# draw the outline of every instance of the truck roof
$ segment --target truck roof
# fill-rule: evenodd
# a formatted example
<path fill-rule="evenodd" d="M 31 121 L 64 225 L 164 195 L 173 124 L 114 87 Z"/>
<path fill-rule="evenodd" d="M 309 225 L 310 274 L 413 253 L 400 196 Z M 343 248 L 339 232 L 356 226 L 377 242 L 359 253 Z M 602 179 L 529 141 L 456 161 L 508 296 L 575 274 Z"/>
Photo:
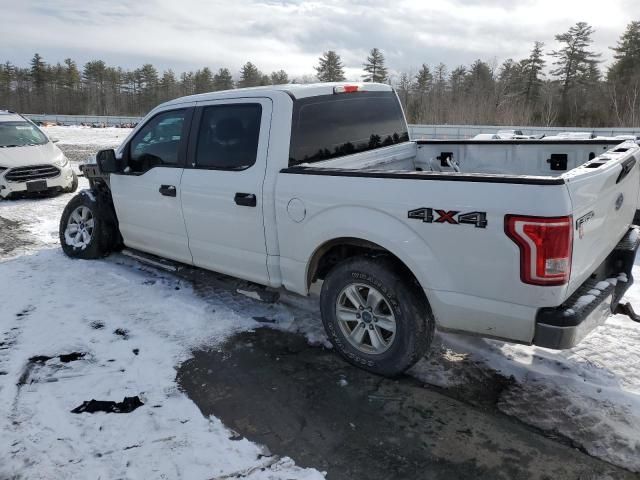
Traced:
<path fill-rule="evenodd" d="M 309 97 L 334 94 L 334 87 L 357 86 L 362 90 L 369 91 L 392 91 L 392 87 L 387 84 L 364 82 L 325 82 L 327 83 L 293 84 L 273 85 L 258 87 L 243 88 L 228 90 L 210 92 L 182 97 L 165 102 L 163 106 L 195 101 L 205 101 L 219 99 L 227 97 L 260 97 L 270 92 L 284 92 L 296 99 Z"/>

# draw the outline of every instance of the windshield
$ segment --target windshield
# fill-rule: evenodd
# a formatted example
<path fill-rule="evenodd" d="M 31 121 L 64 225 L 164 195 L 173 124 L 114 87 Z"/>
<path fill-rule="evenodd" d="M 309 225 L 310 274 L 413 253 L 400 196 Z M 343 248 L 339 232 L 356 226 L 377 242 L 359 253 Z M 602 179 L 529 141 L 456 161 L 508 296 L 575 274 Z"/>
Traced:
<path fill-rule="evenodd" d="M 0 148 L 18 147 L 30 145 L 40 145 L 48 143 L 48 138 L 36 127 L 31 123 L 24 121 L 8 121 L 6 122 L 0 122 Z"/>

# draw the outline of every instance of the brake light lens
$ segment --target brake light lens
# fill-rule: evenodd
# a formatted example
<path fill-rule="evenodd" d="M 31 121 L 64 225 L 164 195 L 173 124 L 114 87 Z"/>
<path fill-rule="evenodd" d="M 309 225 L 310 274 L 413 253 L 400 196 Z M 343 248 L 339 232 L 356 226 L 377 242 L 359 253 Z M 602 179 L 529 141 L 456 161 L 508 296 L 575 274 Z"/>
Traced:
<path fill-rule="evenodd" d="M 564 285 L 569 281 L 571 269 L 573 234 L 573 222 L 571 216 L 555 217 L 541 217 L 505 215 L 505 234 L 517 244 L 520 250 L 520 274 L 522 282 L 535 285 L 550 286 Z"/>
<path fill-rule="evenodd" d="M 357 92 L 361 90 L 361 86 L 359 85 L 345 85 L 341 86 L 335 86 L 333 90 L 334 94 L 347 93 L 353 93 Z"/>

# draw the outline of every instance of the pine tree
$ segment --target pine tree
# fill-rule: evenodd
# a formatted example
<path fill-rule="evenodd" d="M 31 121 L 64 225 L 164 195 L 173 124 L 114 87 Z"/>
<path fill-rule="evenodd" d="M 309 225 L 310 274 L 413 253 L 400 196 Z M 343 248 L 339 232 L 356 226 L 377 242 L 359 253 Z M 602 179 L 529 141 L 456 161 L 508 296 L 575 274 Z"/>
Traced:
<path fill-rule="evenodd" d="M 240 79 L 238 82 L 238 87 L 242 88 L 249 87 L 259 86 L 263 78 L 262 74 L 254 64 L 248 61 L 241 69 L 240 74 Z"/>
<path fill-rule="evenodd" d="M 193 72 L 183 72 L 180 77 L 180 86 L 181 94 L 184 96 L 193 94 L 195 90 L 194 78 Z"/>
<path fill-rule="evenodd" d="M 14 66 L 8 61 L 4 64 L 0 64 L 0 110 L 9 109 L 11 97 L 11 92 L 12 82 L 14 74 Z"/>
<path fill-rule="evenodd" d="M 277 85 L 288 84 L 289 82 L 288 74 L 283 70 L 278 70 L 280 71 L 275 71 L 271 73 L 270 77 L 270 81 L 272 85 Z"/>
<path fill-rule="evenodd" d="M 265 86 L 272 85 L 271 78 L 269 75 L 265 74 L 261 74 L 260 77 L 259 86 Z"/>
<path fill-rule="evenodd" d="M 367 58 L 367 62 L 363 64 L 363 70 L 367 73 L 362 76 L 365 82 L 372 82 L 383 83 L 388 80 L 387 68 L 385 66 L 385 60 L 381 51 L 377 48 L 373 48 L 370 52 L 370 54 Z"/>
<path fill-rule="evenodd" d="M 232 89 L 234 85 L 232 77 L 230 71 L 226 68 L 220 68 L 213 78 L 213 86 L 215 91 L 222 90 L 227 90 Z"/>
<path fill-rule="evenodd" d="M 615 82 L 625 82 L 632 78 L 636 78 L 640 76 L 640 21 L 632 21 L 627 27 L 620 39 L 616 47 L 612 47 L 615 61 L 610 68 L 607 76 L 608 80 Z"/>
<path fill-rule="evenodd" d="M 30 63 L 30 74 L 34 92 L 35 107 L 36 111 L 44 111 L 46 102 L 45 86 L 48 80 L 48 75 L 47 66 L 42 57 L 37 53 L 35 53 Z"/>
<path fill-rule="evenodd" d="M 542 80 L 540 77 L 544 75 L 543 70 L 546 63 L 543 57 L 543 51 L 544 43 L 536 41 L 532 50 L 528 58 L 521 61 L 520 64 L 522 75 L 524 79 L 524 96 L 527 103 L 535 102 L 539 96 Z"/>
<path fill-rule="evenodd" d="M 159 96 L 161 101 L 165 101 L 176 98 L 178 95 L 178 83 L 175 74 L 172 69 L 164 71 L 162 77 L 159 81 Z"/>
<path fill-rule="evenodd" d="M 426 64 L 422 64 L 422 65 L 415 77 L 415 81 L 413 84 L 413 90 L 417 93 L 421 95 L 428 93 L 431 89 L 433 85 L 433 76 L 429 68 Z"/>
<path fill-rule="evenodd" d="M 464 86 L 467 75 L 467 68 L 463 65 L 461 65 L 452 70 L 449 81 L 454 97 L 459 96 L 463 91 Z"/>
<path fill-rule="evenodd" d="M 345 80 L 344 70 L 344 66 L 339 55 L 334 51 L 330 50 L 323 53 L 323 55 L 319 58 L 319 62 L 318 66 L 314 67 L 317 73 L 317 77 L 320 82 L 336 82 Z"/>
<path fill-rule="evenodd" d="M 633 21 L 628 26 L 618 42 L 617 46 L 612 48 L 615 60 L 607 74 L 607 88 L 613 109 L 618 125 L 637 126 L 640 122 L 640 21 Z"/>
<path fill-rule="evenodd" d="M 405 110 L 407 117 L 413 118 L 413 112 L 410 108 L 409 102 L 414 85 L 413 80 L 411 75 L 403 71 L 400 75 L 399 80 L 397 86 L 397 90 L 399 98 Z"/>
<path fill-rule="evenodd" d="M 562 84 L 562 94 L 564 98 L 572 88 L 582 81 L 593 76 L 593 68 L 598 62 L 600 56 L 587 48 L 594 42 L 591 37 L 594 32 L 593 28 L 585 22 L 578 22 L 566 32 L 555 36 L 555 40 L 565 45 L 559 50 L 551 52 L 551 55 L 557 59 L 553 64 L 557 67 L 550 73 L 559 78 Z"/>
<path fill-rule="evenodd" d="M 195 92 L 196 94 L 201 93 L 205 93 L 210 92 L 214 90 L 214 84 L 213 75 L 211 71 L 208 67 L 205 67 L 201 70 L 197 70 L 194 76 Z"/>
<path fill-rule="evenodd" d="M 106 115 L 106 93 L 105 89 L 106 75 L 106 65 L 104 61 L 100 60 L 95 60 L 85 63 L 83 70 L 83 82 L 88 94 L 88 99 L 87 106 L 92 114 L 102 115 Z M 133 76 L 138 78 L 139 71 L 135 71 Z M 136 88 L 139 83 L 137 78 L 134 81 Z M 134 91 L 134 94 L 138 94 L 138 91 Z"/>

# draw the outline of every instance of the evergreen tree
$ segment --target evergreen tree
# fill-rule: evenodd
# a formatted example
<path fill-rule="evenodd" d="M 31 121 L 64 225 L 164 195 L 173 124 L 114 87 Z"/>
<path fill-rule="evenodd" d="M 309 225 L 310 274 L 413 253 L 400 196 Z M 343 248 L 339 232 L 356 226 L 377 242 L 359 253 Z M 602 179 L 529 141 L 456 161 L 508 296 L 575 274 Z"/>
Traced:
<path fill-rule="evenodd" d="M 239 88 L 259 86 L 263 78 L 262 74 L 260 72 L 256 66 L 252 62 L 248 62 L 241 68 L 240 75 L 240 79 L 238 82 L 238 86 Z"/>
<path fill-rule="evenodd" d="M 565 45 L 559 50 L 551 52 L 551 55 L 557 59 L 553 64 L 557 67 L 551 71 L 552 75 L 558 77 L 562 84 L 562 94 L 565 98 L 569 91 L 580 82 L 593 76 L 593 67 L 598 63 L 600 55 L 593 52 L 589 48 L 593 41 L 591 37 L 594 32 L 593 28 L 585 22 L 578 22 L 566 32 L 555 36 L 555 40 Z"/>
<path fill-rule="evenodd" d="M 193 94 L 195 91 L 195 87 L 194 76 L 193 72 L 183 72 L 180 77 L 180 85 L 181 95 L 185 96 Z"/>
<path fill-rule="evenodd" d="M 150 64 L 144 64 L 138 71 L 140 99 L 140 107 L 143 111 L 147 111 L 153 108 L 157 103 L 158 77 L 158 73 L 154 66 Z M 117 73 L 111 69 L 107 69 L 106 76 L 110 87 L 114 80 L 117 81 Z"/>
<path fill-rule="evenodd" d="M 388 80 L 388 75 L 384 57 L 381 51 L 377 48 L 372 48 L 366 62 L 363 65 L 363 70 L 367 73 L 362 76 L 365 82 L 372 82 L 383 83 Z"/>
<path fill-rule="evenodd" d="M 271 78 L 269 75 L 265 74 L 261 74 L 260 77 L 259 86 L 265 86 L 272 85 Z"/>
<path fill-rule="evenodd" d="M 278 70 L 280 71 L 275 71 L 271 73 L 270 80 L 271 84 L 274 85 L 278 85 L 287 84 L 289 83 L 289 79 L 287 73 L 283 70 Z"/>
<path fill-rule="evenodd" d="M 597 65 L 599 55 L 588 49 L 593 41 L 591 37 L 594 32 L 593 28 L 585 22 L 578 22 L 566 32 L 555 36 L 556 40 L 564 45 L 560 50 L 554 51 L 550 54 L 557 59 L 554 63 L 556 68 L 551 71 L 552 75 L 557 76 L 561 84 L 561 91 L 560 106 L 558 118 L 561 123 L 578 124 L 593 114 L 589 111 L 595 105 L 577 101 L 580 97 L 585 96 L 584 86 L 593 84 L 594 80 L 600 76 Z"/>
<path fill-rule="evenodd" d="M 407 117 L 413 119 L 414 115 L 413 109 L 410 108 L 409 101 L 411 97 L 411 93 L 413 89 L 414 83 L 413 85 L 412 75 L 411 75 L 403 71 L 400 75 L 397 87 L 398 96 L 404 108 Z"/>
<path fill-rule="evenodd" d="M 542 83 L 543 70 L 546 63 L 543 57 L 543 51 L 544 43 L 536 41 L 532 50 L 528 58 L 520 62 L 520 65 L 524 82 L 524 96 L 527 103 L 535 102 L 539 96 L 540 90 Z"/>
<path fill-rule="evenodd" d="M 210 92 L 214 90 L 214 84 L 213 75 L 211 71 L 208 67 L 205 67 L 201 70 L 197 70 L 194 76 L 194 85 L 196 94 L 201 93 L 205 93 Z"/>
<path fill-rule="evenodd" d="M 178 89 L 178 83 L 174 71 L 170 69 L 165 71 L 164 70 L 162 77 L 159 81 L 159 91 L 160 101 L 166 101 L 175 98 L 179 96 Z"/>
<path fill-rule="evenodd" d="M 413 85 L 413 89 L 417 94 L 422 95 L 426 94 L 431 90 L 433 83 L 433 76 L 430 71 L 429 67 L 425 64 L 422 64 L 421 68 L 416 75 L 414 84 Z"/>
<path fill-rule="evenodd" d="M 618 82 L 626 82 L 633 78 L 640 76 L 640 21 L 632 21 L 627 27 L 620 39 L 616 47 L 612 47 L 615 61 L 609 69 L 607 76 L 609 81 Z"/>
<path fill-rule="evenodd" d="M 95 114 L 102 115 L 106 115 L 106 94 L 105 90 L 106 74 L 106 65 L 104 61 L 100 60 L 96 60 L 85 63 L 82 75 L 85 88 L 89 94 L 89 101 L 87 105 L 90 110 Z M 137 91 L 133 93 L 139 93 Z"/>
<path fill-rule="evenodd" d="M 232 77 L 230 71 L 226 68 L 220 68 L 214 76 L 213 81 L 213 86 L 215 91 L 222 90 L 227 90 L 232 89 L 234 85 Z"/>
<path fill-rule="evenodd" d="M 46 101 L 45 86 L 48 80 L 47 66 L 42 57 L 37 53 L 35 53 L 30 63 L 30 74 L 34 92 L 35 99 L 42 111 L 46 108 Z"/>
<path fill-rule="evenodd" d="M 633 21 L 628 26 L 618 42 L 617 46 L 612 48 L 615 60 L 607 74 L 607 88 L 615 116 L 618 125 L 637 126 L 640 122 L 640 21 Z"/>
<path fill-rule="evenodd" d="M 314 67 L 317 73 L 317 77 L 320 82 L 337 82 L 345 80 L 344 70 L 344 66 L 339 55 L 334 51 L 330 50 L 323 53 L 319 60 L 318 66 Z"/>
<path fill-rule="evenodd" d="M 47 79 L 47 66 L 42 57 L 36 52 L 30 62 L 30 68 L 31 76 L 34 87 L 39 90 L 43 90 Z"/>
<path fill-rule="evenodd" d="M 0 64 L 0 110 L 9 108 L 10 103 L 12 86 L 12 82 L 14 74 L 14 66 L 8 61 L 4 64 Z"/>

